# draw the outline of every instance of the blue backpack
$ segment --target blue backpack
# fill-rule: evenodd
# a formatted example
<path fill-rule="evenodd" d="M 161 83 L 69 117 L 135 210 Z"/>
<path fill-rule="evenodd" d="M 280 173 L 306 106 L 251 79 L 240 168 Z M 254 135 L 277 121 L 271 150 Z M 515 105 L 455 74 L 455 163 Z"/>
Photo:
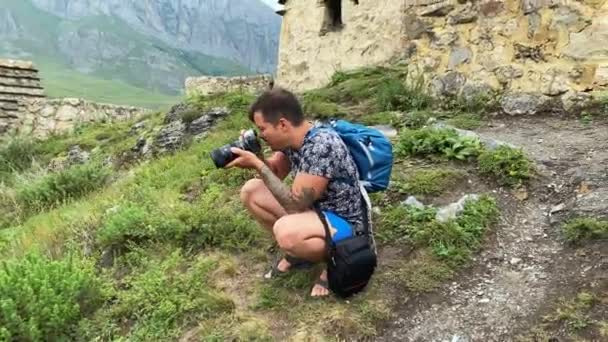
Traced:
<path fill-rule="evenodd" d="M 375 129 L 360 124 L 356 124 L 343 120 L 333 120 L 326 124 L 320 127 L 330 128 L 337 132 L 349 149 L 352 156 L 358 168 L 360 181 L 368 193 L 386 190 L 389 185 L 393 162 L 392 146 L 390 142 L 383 133 Z"/>

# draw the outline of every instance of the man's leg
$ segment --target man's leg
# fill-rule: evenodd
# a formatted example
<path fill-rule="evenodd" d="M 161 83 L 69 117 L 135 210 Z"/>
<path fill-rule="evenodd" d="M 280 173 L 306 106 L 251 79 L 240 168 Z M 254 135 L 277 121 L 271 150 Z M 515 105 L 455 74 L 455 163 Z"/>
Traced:
<path fill-rule="evenodd" d="M 274 224 L 278 219 L 287 214 L 283 207 L 278 202 L 261 179 L 251 179 L 245 183 L 241 190 L 240 197 L 242 202 L 255 219 L 272 233 Z"/>
<path fill-rule="evenodd" d="M 323 261 L 326 252 L 325 231 L 322 223 L 316 212 L 312 211 L 307 212 L 283 216 L 275 223 L 273 229 L 276 240 L 283 251 L 290 255 L 313 262 L 318 262 Z M 311 296 L 324 296 L 330 293 L 328 289 L 322 286 L 316 285 L 312 288 Z M 326 281 L 327 277 L 325 269 L 320 276 L 320 279 Z"/>

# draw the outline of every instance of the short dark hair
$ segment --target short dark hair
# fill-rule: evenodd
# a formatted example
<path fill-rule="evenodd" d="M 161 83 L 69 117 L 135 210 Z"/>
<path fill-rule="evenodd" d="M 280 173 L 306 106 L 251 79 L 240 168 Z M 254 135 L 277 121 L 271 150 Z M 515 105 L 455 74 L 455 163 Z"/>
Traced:
<path fill-rule="evenodd" d="M 304 120 L 304 116 L 302 108 L 296 96 L 291 92 L 282 88 L 276 87 L 261 94 L 251 106 L 249 110 L 249 119 L 253 121 L 255 112 L 260 112 L 262 115 L 265 121 L 269 122 L 274 125 L 278 123 L 280 118 L 285 118 L 295 126 L 299 126 Z"/>

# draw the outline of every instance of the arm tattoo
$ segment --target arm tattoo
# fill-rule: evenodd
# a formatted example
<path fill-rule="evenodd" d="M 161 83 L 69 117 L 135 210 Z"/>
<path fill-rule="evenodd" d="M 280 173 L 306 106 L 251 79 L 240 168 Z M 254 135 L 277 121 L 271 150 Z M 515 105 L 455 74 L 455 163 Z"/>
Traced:
<path fill-rule="evenodd" d="M 303 188 L 300 194 L 293 194 L 291 190 L 277 177 L 267 165 L 264 165 L 260 170 L 260 174 L 267 187 L 277 200 L 289 214 L 298 213 L 311 209 L 314 201 L 314 189 L 310 188 Z"/>

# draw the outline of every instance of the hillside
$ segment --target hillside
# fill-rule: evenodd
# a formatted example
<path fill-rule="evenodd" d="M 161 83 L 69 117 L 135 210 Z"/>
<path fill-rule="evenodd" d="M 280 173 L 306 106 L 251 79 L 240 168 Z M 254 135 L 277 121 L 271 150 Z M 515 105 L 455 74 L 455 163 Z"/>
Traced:
<path fill-rule="evenodd" d="M 351 300 L 312 299 L 308 295 L 317 270 L 292 272 L 271 282 L 262 278 L 276 252 L 271 240 L 246 213 L 239 200 L 239 187 L 254 174 L 248 171 L 216 169 L 208 156 L 211 150 L 235 139 L 242 128 L 251 126 L 245 113 L 254 96 L 240 93 L 194 98 L 171 109 L 128 122 L 80 127 L 74 134 L 38 141 L 15 139 L 0 144 L 0 253 L 6 264 L 0 270 L 0 289 L 5 304 L 0 312 L 0 336 L 7 339 L 49 339 L 162 341 L 287 340 L 395 340 L 544 341 L 550 338 L 600 340 L 608 336 L 606 260 L 608 229 L 605 164 L 608 154 L 596 147 L 607 142 L 608 100 L 598 99 L 593 108 L 579 117 L 544 117 L 506 118 L 493 115 L 498 97 L 436 101 L 406 79 L 404 70 L 393 66 L 336 73 L 328 86 L 301 95 L 307 114 L 315 118 L 341 117 L 371 125 L 391 125 L 397 132 L 392 139 L 396 156 L 390 190 L 372 195 L 380 264 L 369 289 Z M 438 218 L 443 208 L 462 199 L 464 195 L 472 195 L 454 217 Z"/>

